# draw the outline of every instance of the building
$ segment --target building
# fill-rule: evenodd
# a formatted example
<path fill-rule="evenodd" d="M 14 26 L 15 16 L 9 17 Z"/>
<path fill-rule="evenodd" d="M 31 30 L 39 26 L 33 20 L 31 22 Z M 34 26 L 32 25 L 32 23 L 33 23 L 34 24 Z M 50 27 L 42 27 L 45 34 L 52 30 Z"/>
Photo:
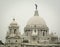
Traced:
<path fill-rule="evenodd" d="M 13 19 L 12 23 L 10 23 L 9 27 L 9 31 L 7 32 L 6 39 L 4 46 L 7 47 L 60 47 L 60 43 L 58 43 L 58 36 L 54 35 L 53 33 L 49 34 L 49 29 L 46 24 L 43 18 L 40 17 L 37 9 L 37 5 L 35 4 L 36 5 L 36 9 L 34 13 L 34 16 L 30 19 L 29 20 L 27 23 L 27 24 L 24 28 L 24 34 L 22 35 L 20 34 L 19 29 L 18 23 L 14 20 L 16 19 Z"/>

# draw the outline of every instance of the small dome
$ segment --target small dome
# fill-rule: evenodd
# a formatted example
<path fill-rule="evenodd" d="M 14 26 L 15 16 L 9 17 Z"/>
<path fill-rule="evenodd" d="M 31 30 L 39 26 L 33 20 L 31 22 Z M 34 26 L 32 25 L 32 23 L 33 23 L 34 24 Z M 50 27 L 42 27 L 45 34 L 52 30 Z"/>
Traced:
<path fill-rule="evenodd" d="M 27 23 L 27 25 L 37 25 L 46 26 L 46 24 L 43 18 L 40 17 L 37 10 L 36 10 L 34 15 Z"/>
<path fill-rule="evenodd" d="M 15 20 L 14 18 L 10 25 L 17 25 L 17 22 Z"/>

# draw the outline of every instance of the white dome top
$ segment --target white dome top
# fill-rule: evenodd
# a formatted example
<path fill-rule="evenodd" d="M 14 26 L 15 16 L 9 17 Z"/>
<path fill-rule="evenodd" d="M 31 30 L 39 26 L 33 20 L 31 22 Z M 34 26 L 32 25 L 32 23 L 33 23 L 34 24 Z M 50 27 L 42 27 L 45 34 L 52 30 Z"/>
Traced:
<path fill-rule="evenodd" d="M 39 15 L 37 10 L 36 10 L 34 15 L 27 23 L 27 25 L 41 25 L 45 26 L 46 24 L 44 20 L 45 19 L 42 19 Z"/>
<path fill-rule="evenodd" d="M 27 25 L 45 25 L 45 21 L 40 17 L 38 16 L 34 16 L 28 21 Z"/>
<path fill-rule="evenodd" d="M 17 22 L 15 20 L 14 18 L 10 25 L 17 25 Z"/>

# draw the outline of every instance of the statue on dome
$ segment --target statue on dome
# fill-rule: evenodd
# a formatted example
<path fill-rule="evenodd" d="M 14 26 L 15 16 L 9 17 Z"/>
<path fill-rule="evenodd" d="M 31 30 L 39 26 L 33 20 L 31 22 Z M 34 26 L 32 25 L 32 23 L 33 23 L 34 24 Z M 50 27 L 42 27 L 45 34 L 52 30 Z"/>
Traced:
<path fill-rule="evenodd" d="M 36 8 L 37 11 L 37 4 L 35 4 Z"/>

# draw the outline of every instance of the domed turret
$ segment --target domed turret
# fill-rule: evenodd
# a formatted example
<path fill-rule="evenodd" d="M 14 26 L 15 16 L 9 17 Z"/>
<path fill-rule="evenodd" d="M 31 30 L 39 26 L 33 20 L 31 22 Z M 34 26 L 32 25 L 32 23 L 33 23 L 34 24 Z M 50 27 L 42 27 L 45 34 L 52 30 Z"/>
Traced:
<path fill-rule="evenodd" d="M 10 23 L 9 28 L 9 32 L 7 32 L 7 37 L 12 38 L 10 37 L 14 38 L 15 37 L 16 39 L 16 35 L 18 37 L 20 37 L 19 27 L 16 21 L 15 20 L 14 18 L 13 21 Z"/>
<path fill-rule="evenodd" d="M 19 46 L 21 42 L 21 38 L 20 35 L 21 35 L 19 31 L 19 27 L 16 21 L 15 20 L 14 18 L 13 20 L 10 24 L 8 30 L 6 37 L 6 43 L 5 41 L 6 47 L 11 47 L 15 46 L 16 47 L 21 47 Z M 12 44 L 14 45 L 11 45 Z M 18 44 L 18 45 L 17 46 L 17 44 Z"/>

